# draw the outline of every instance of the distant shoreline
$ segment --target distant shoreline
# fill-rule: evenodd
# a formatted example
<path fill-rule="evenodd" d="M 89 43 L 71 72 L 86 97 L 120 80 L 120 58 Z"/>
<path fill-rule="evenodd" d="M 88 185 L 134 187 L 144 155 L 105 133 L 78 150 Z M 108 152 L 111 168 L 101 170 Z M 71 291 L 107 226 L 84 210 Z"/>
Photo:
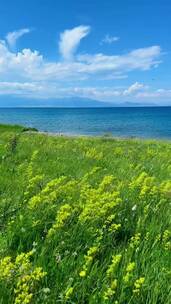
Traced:
<path fill-rule="evenodd" d="M 38 131 L 27 131 L 23 132 L 32 135 L 34 134 L 43 135 L 50 137 L 59 137 L 71 139 L 81 138 L 97 140 L 99 139 L 110 140 L 126 141 L 128 140 L 137 141 L 150 142 L 148 141 L 161 142 L 166 142 L 170 143 L 171 141 L 171 139 L 157 138 L 150 138 L 131 136 L 116 136 L 101 134 L 103 135 L 91 135 L 77 134 L 54 132 L 42 131 L 36 130 Z"/>
<path fill-rule="evenodd" d="M 83 138 L 89 140 L 87 139 L 99 140 L 103 139 L 104 140 L 109 140 L 114 141 L 112 140 L 121 141 L 126 141 L 133 140 L 131 141 L 154 142 L 166 142 L 171 143 L 171 139 L 159 138 L 148 138 L 144 137 L 128 136 L 121 136 L 109 135 L 105 134 L 97 135 L 76 134 L 67 133 L 55 132 L 51 132 L 38 130 L 38 129 L 20 125 L 10 124 L 1 124 L 0 122 L 0 133 L 2 128 L 6 129 L 6 131 L 11 130 L 15 130 L 22 134 L 35 135 L 44 135 L 48 137 L 58 137 L 72 139 L 77 139 Z"/>

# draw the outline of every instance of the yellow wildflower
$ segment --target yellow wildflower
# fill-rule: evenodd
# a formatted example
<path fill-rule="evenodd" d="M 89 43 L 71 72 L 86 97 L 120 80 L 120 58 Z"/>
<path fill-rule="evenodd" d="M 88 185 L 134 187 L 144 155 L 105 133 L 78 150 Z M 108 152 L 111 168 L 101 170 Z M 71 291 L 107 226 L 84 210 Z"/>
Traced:
<path fill-rule="evenodd" d="M 109 232 L 115 232 L 121 228 L 121 224 L 117 224 L 113 223 L 109 228 Z"/>
<path fill-rule="evenodd" d="M 123 278 L 124 282 L 127 283 L 129 282 L 132 276 L 132 273 L 135 268 L 135 262 L 132 262 L 128 264 L 126 270 L 126 274 Z"/>
<path fill-rule="evenodd" d="M 139 233 L 135 234 L 135 235 L 131 237 L 130 246 L 131 248 L 135 248 L 139 246 L 140 242 L 140 239 L 141 235 L 142 234 Z"/>
<path fill-rule="evenodd" d="M 117 284 L 117 280 L 116 279 L 112 281 L 109 288 L 105 291 L 103 296 L 104 300 L 107 300 L 113 296 L 116 292 Z"/>
<path fill-rule="evenodd" d="M 170 231 L 166 229 L 163 234 L 162 240 L 162 244 L 163 244 L 165 250 L 167 250 L 171 248 L 171 232 Z"/>
<path fill-rule="evenodd" d="M 9 256 L 8 256 L 4 258 L 0 261 L 0 278 L 3 279 L 10 279 L 12 277 L 15 266 L 14 265 L 11 261 L 11 257 Z"/>
<path fill-rule="evenodd" d="M 108 275 L 106 276 L 111 276 L 115 271 L 117 266 L 119 263 L 121 259 L 122 255 L 118 254 L 119 255 L 113 255 L 112 258 L 112 262 L 108 269 L 107 270 L 106 274 Z"/>
<path fill-rule="evenodd" d="M 138 296 L 140 292 L 140 288 L 141 290 L 143 283 L 144 285 L 145 278 L 143 277 L 141 277 L 135 281 L 134 286 L 133 293 L 137 294 Z"/>
<path fill-rule="evenodd" d="M 83 270 L 79 273 L 80 277 L 85 277 L 86 276 L 86 272 L 87 271 Z"/>
<path fill-rule="evenodd" d="M 89 247 L 91 248 L 87 251 L 87 255 L 84 256 L 85 262 L 84 266 L 83 264 L 83 269 L 80 273 L 79 275 L 82 277 L 84 277 L 86 275 L 87 271 L 91 264 L 93 260 L 93 259 L 98 251 L 98 246 L 92 246 L 94 247 Z"/>
<path fill-rule="evenodd" d="M 66 220 L 70 217 L 72 209 L 70 205 L 68 204 L 66 204 L 62 206 L 61 207 L 57 213 L 56 220 L 56 221 L 53 225 L 48 232 L 47 238 L 48 236 L 48 238 L 52 236 L 56 231 L 57 230 L 61 228 L 64 224 Z"/>
<path fill-rule="evenodd" d="M 65 295 L 65 299 L 68 300 L 70 298 L 73 293 L 74 288 L 73 287 L 69 287 L 66 291 Z"/>

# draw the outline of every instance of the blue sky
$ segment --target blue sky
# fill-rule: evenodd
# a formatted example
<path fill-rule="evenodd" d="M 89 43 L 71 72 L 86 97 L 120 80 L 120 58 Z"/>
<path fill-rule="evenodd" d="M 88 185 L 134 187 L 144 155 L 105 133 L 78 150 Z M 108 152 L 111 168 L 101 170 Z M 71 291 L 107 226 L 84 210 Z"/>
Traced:
<path fill-rule="evenodd" d="M 171 37 L 170 33 L 171 27 L 171 0 L 140 0 L 90 0 L 65 0 L 61 1 L 53 0 L 14 0 L 2 0 L 0 7 L 0 98 L 11 97 L 48 99 L 52 99 L 75 96 L 119 103 L 126 101 L 144 103 L 171 104 Z"/>

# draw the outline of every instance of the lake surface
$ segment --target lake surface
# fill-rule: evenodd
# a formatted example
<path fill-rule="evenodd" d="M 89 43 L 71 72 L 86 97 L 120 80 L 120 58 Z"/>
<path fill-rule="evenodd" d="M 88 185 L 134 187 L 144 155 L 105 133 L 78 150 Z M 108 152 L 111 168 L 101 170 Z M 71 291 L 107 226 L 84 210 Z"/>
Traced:
<path fill-rule="evenodd" d="M 93 135 L 91 136 L 110 134 L 115 136 L 128 137 L 158 138 L 162 138 L 171 139 L 171 107 L 138 107 L 136 108 L 0 108 L 0 123 L 15 124 L 20 124 L 26 126 L 34 127 L 42 131 L 54 132 L 75 135 L 75 134 L 82 135 Z"/>

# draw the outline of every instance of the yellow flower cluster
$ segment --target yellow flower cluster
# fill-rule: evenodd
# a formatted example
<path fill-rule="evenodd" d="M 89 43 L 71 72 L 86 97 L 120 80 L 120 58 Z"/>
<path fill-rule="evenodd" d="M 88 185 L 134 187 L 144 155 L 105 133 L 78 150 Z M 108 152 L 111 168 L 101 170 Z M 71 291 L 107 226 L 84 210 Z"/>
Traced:
<path fill-rule="evenodd" d="M 109 227 L 108 231 L 110 232 L 114 232 L 118 231 L 121 227 L 121 224 L 118 224 L 114 223 Z"/>
<path fill-rule="evenodd" d="M 31 293 L 28 294 L 28 289 L 29 289 L 27 285 L 25 285 L 24 288 L 25 290 L 23 291 L 22 289 L 19 294 L 16 298 L 14 304 L 28 304 L 30 303 L 33 296 L 33 294 Z"/>
<path fill-rule="evenodd" d="M 94 148 L 90 148 L 85 154 L 86 157 L 92 159 L 97 160 L 101 160 L 103 157 L 103 152 L 99 152 Z"/>
<path fill-rule="evenodd" d="M 12 257 L 8 256 L 6 257 L 1 260 L 0 261 L 0 276 L 1 280 L 10 280 L 8 279 L 12 278 L 13 275 L 14 265 L 11 261 L 11 258 Z"/>
<path fill-rule="evenodd" d="M 108 216 L 105 222 L 102 226 L 103 227 L 96 230 L 97 236 L 94 242 L 94 246 L 89 249 L 86 256 L 85 257 L 85 266 L 84 264 L 83 268 L 79 274 L 81 277 L 85 277 L 86 276 L 88 267 L 90 266 L 93 260 L 95 255 L 98 251 L 102 242 L 104 235 L 107 231 L 114 232 L 121 228 L 121 224 L 111 224 L 116 215 L 112 214 L 109 216 Z"/>
<path fill-rule="evenodd" d="M 28 304 L 30 303 L 33 296 L 33 294 L 35 283 L 40 281 L 46 274 L 45 271 L 44 273 L 41 267 L 32 268 L 34 267 L 30 261 L 30 257 L 33 255 L 33 251 L 31 251 L 27 253 L 22 253 L 16 257 L 16 258 L 13 264 L 11 261 L 11 257 L 6 257 L 2 260 L 0 262 L 0 271 L 1 279 L 5 280 L 8 284 L 9 279 L 13 282 L 14 286 L 16 281 L 16 286 L 14 290 L 15 298 L 14 304 Z"/>
<path fill-rule="evenodd" d="M 130 243 L 130 247 L 133 248 L 137 248 L 139 246 L 141 238 L 141 234 L 139 233 L 135 234 L 135 235 L 131 237 Z"/>
<path fill-rule="evenodd" d="M 56 220 L 52 227 L 49 230 L 47 236 L 49 238 L 53 236 L 57 230 L 61 228 L 64 224 L 67 219 L 69 218 L 72 213 L 72 209 L 70 205 L 68 204 L 64 204 L 66 205 L 62 205 L 57 213 Z"/>
<path fill-rule="evenodd" d="M 84 266 L 83 264 L 83 269 L 81 270 L 79 274 L 81 278 L 82 277 L 85 277 L 87 273 L 88 269 L 90 266 L 93 260 L 99 249 L 98 246 L 94 246 L 90 248 L 88 249 L 90 250 L 88 250 L 86 255 L 84 256 L 85 262 Z"/>
<path fill-rule="evenodd" d="M 167 250 L 171 249 L 171 233 L 168 229 L 164 231 L 162 239 L 162 243 L 164 247 L 165 250 Z"/>
<path fill-rule="evenodd" d="M 142 172 L 139 176 L 130 183 L 130 188 L 134 190 L 135 189 L 139 189 L 140 192 L 139 193 L 140 198 L 142 198 L 148 194 L 149 195 L 153 196 L 158 193 L 158 189 L 156 185 L 155 184 L 155 178 L 150 176 L 145 172 Z"/>
<path fill-rule="evenodd" d="M 109 288 L 104 292 L 103 299 L 106 300 L 110 299 L 116 292 L 117 284 L 117 279 L 116 279 L 112 280 L 112 281 Z"/>
<path fill-rule="evenodd" d="M 119 156 L 123 155 L 123 151 L 124 152 L 122 148 L 120 147 L 116 147 L 114 150 L 114 154 L 115 156 Z"/>
<path fill-rule="evenodd" d="M 113 255 L 112 258 L 112 262 L 108 269 L 107 270 L 106 275 L 107 273 L 107 277 L 112 276 L 114 274 L 117 267 L 121 260 L 122 256 L 123 255 L 119 254 L 117 255 Z"/>
<path fill-rule="evenodd" d="M 30 262 L 29 260 L 30 258 L 33 254 L 34 252 L 32 251 L 34 250 L 30 251 L 27 253 L 22 253 L 16 257 L 15 264 L 19 270 L 24 271 L 22 272 L 27 271 L 28 271 L 30 267 Z"/>
<path fill-rule="evenodd" d="M 82 222 L 89 221 L 94 222 L 99 219 L 103 219 L 110 214 L 114 207 L 115 207 L 122 202 L 121 198 L 119 196 L 119 192 L 113 189 L 114 187 L 113 182 L 114 178 L 110 176 L 105 176 L 98 188 L 96 189 L 89 187 L 82 188 L 81 195 L 81 201 L 84 208 L 82 212 L 79 217 L 79 220 Z"/>
<path fill-rule="evenodd" d="M 81 184 L 83 184 L 88 181 L 88 179 L 94 176 L 101 168 L 101 167 L 96 166 L 94 167 L 93 167 L 91 171 L 87 172 L 83 177 L 81 181 Z"/>
<path fill-rule="evenodd" d="M 135 281 L 134 286 L 133 293 L 137 294 L 138 296 L 140 294 L 140 290 L 141 290 L 143 283 L 144 285 L 145 279 L 144 277 L 141 277 Z"/>
<path fill-rule="evenodd" d="M 107 278 L 109 281 L 109 285 L 107 287 L 106 291 L 104 291 L 103 295 L 103 299 L 106 300 L 110 299 L 116 293 L 117 285 L 117 279 L 113 277 L 116 273 L 117 267 L 121 261 L 122 255 L 118 254 L 119 255 L 113 255 L 112 258 L 112 262 L 109 266 L 106 272 Z"/>
<path fill-rule="evenodd" d="M 34 190 L 37 188 L 41 189 L 41 184 L 44 178 L 44 175 L 37 175 L 31 178 L 30 179 L 27 186 L 26 191 L 25 190 L 24 194 L 26 200 L 29 196 L 34 194 Z"/>
<path fill-rule="evenodd" d="M 32 290 L 34 286 L 34 283 L 40 281 L 46 274 L 47 273 L 43 272 L 41 267 L 37 267 L 32 271 L 28 271 L 27 274 L 23 274 L 22 272 L 22 276 L 19 277 L 18 280 L 16 288 L 14 291 L 16 295 L 15 302 L 13 303 L 18 304 L 29 304 L 34 294 L 29 291 Z M 28 270 L 30 270 L 29 268 Z"/>
<path fill-rule="evenodd" d="M 169 180 L 164 182 L 163 182 L 160 187 L 162 193 L 169 197 L 171 196 L 171 181 Z"/>
<path fill-rule="evenodd" d="M 128 284 L 133 275 L 133 272 L 135 268 L 135 262 L 132 262 L 128 264 L 126 270 L 126 274 L 123 278 L 123 281 L 127 284 Z"/>
<path fill-rule="evenodd" d="M 62 175 L 62 177 L 55 179 L 49 182 L 46 186 L 41 192 L 36 195 L 35 195 L 29 200 L 28 204 L 30 209 L 33 209 L 37 207 L 41 204 L 45 202 L 51 202 L 51 203 L 55 201 L 61 190 L 61 187 L 66 180 L 66 177 L 63 177 Z"/>
<path fill-rule="evenodd" d="M 103 227 L 96 230 L 97 232 L 96 244 L 98 244 L 99 247 L 100 245 L 100 244 L 103 239 L 104 235 L 108 233 L 108 232 L 110 233 L 114 233 L 118 231 L 121 227 L 121 224 L 119 224 L 113 223 L 113 219 L 114 220 L 116 216 L 115 214 L 110 214 L 112 215 L 109 215 L 102 226 Z"/>
<path fill-rule="evenodd" d="M 105 175 L 102 181 L 99 186 L 98 191 L 102 193 L 102 192 L 106 191 L 110 191 L 110 189 L 112 190 L 114 186 L 115 177 L 112 175 Z"/>

